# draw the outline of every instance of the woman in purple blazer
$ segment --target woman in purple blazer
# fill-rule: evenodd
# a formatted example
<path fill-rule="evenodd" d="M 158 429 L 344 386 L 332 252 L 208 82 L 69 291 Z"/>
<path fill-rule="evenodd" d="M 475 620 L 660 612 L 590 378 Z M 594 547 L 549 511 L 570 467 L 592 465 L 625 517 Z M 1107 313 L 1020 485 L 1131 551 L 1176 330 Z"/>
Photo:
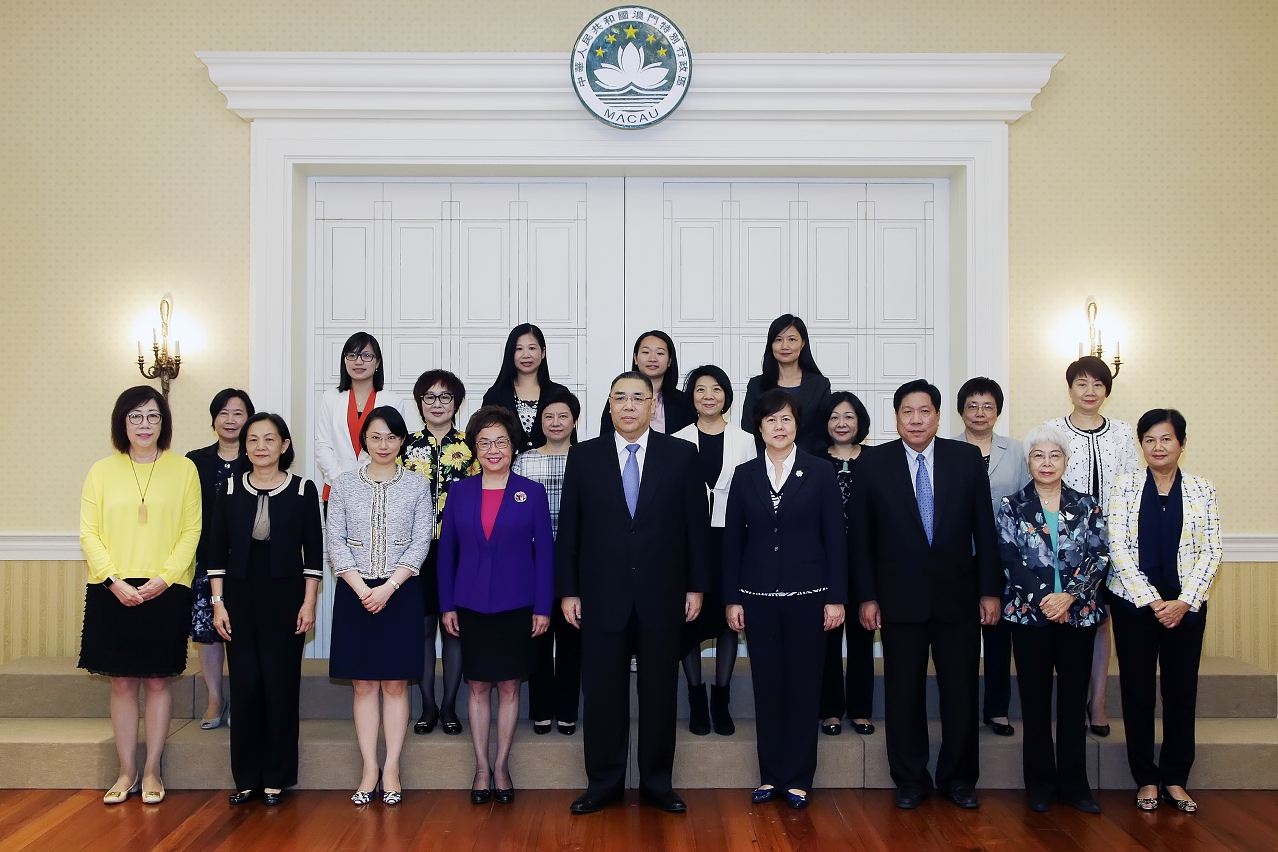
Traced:
<path fill-rule="evenodd" d="M 547 495 L 541 483 L 510 473 L 515 443 L 523 433 L 513 415 L 501 406 L 484 406 L 472 417 L 465 431 L 466 441 L 481 466 L 481 474 L 453 483 L 443 516 L 439 545 L 438 582 L 443 625 L 461 641 L 463 672 L 470 685 L 469 714 L 477 767 L 471 793 L 472 804 L 483 804 L 494 798 L 503 805 L 513 801 L 514 791 L 509 771 L 509 756 L 519 712 L 519 683 L 536 669 L 534 638 L 547 631 L 554 599 L 554 539 Z M 488 765 L 491 690 L 495 683 L 499 693 L 497 757 L 495 766 Z"/>

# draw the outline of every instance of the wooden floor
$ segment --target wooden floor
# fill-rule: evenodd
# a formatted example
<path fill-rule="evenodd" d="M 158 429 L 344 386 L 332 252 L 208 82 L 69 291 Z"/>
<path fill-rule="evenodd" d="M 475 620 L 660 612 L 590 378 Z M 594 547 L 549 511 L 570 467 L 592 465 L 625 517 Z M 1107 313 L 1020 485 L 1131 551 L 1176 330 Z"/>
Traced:
<path fill-rule="evenodd" d="M 466 791 L 409 791 L 400 807 L 388 808 L 379 803 L 356 809 L 345 793 L 304 791 L 289 797 L 283 806 L 270 810 L 258 803 L 229 807 L 225 791 L 174 791 L 161 806 L 143 806 L 137 797 L 112 809 L 101 804 L 101 791 L 0 790 L 0 851 L 71 852 L 75 850 L 431 850 L 458 852 L 465 850 L 816 850 L 1014 850 L 1278 850 L 1278 792 L 1224 791 L 1198 793 L 1199 815 L 1179 815 L 1165 806 L 1153 815 L 1137 812 L 1128 793 L 1100 792 L 1104 815 L 1092 817 L 1061 806 L 1042 816 L 1028 811 L 1021 791 L 982 791 L 980 811 L 963 811 L 934 798 L 912 813 L 896 810 L 889 790 L 818 791 L 809 810 L 796 812 L 775 803 L 754 807 L 742 790 L 697 790 L 684 792 L 690 813 L 671 816 L 640 805 L 632 792 L 625 804 L 592 816 L 574 817 L 567 812 L 574 793 L 566 791 L 521 791 L 513 805 L 471 806 Z"/>

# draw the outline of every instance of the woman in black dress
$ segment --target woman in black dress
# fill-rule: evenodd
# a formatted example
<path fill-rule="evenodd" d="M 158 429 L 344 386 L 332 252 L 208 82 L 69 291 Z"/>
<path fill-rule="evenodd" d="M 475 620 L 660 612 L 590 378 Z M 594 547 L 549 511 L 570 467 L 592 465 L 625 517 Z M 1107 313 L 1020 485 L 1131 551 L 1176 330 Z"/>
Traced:
<path fill-rule="evenodd" d="M 545 439 L 540 422 L 545 400 L 554 392 L 567 389 L 551 380 L 547 358 L 545 337 L 540 328 L 533 324 L 522 323 L 511 330 L 506 343 L 501 370 L 482 400 L 484 406 L 499 405 L 515 416 L 521 427 L 521 434 L 517 436 L 516 454 L 544 443 Z"/>
<path fill-rule="evenodd" d="M 650 426 L 654 431 L 673 435 L 698 420 L 690 395 L 679 388 L 679 369 L 675 346 L 669 335 L 660 330 L 649 330 L 640 335 L 634 343 L 631 369 L 648 377 L 652 383 L 654 391 L 653 413 Z M 614 431 L 609 404 L 605 403 L 600 422 L 600 436 L 611 435 Z"/>
<path fill-rule="evenodd" d="M 826 433 L 821 414 L 827 410 L 831 382 L 821 373 L 813 357 L 806 325 L 802 319 L 791 314 L 785 314 L 774 320 L 768 329 L 768 344 L 762 356 L 761 373 L 749 379 L 742 409 L 742 424 L 745 429 L 754 422 L 753 409 L 761 395 L 771 389 L 780 387 L 795 397 L 797 410 L 802 416 L 804 425 L 795 443 L 806 452 L 820 454 Z M 763 438 L 755 432 L 756 445 L 762 452 Z"/>
<path fill-rule="evenodd" d="M 237 791 L 229 797 L 232 805 L 243 804 L 260 791 L 267 805 L 278 805 L 284 788 L 297 783 L 301 666 L 306 634 L 314 625 L 318 587 L 322 574 L 323 550 L 318 491 L 312 482 L 287 472 L 294 458 L 288 426 L 278 414 L 255 414 L 242 429 L 241 446 L 252 470 L 227 480 L 216 500 L 209 539 L 209 567 L 216 630 L 226 642 L 231 684 L 237 698 L 236 724 L 231 728 L 231 763 Z"/>
<path fill-rule="evenodd" d="M 844 625 L 828 632 L 822 681 L 820 717 L 822 733 L 833 736 L 841 733 L 844 713 L 851 720 L 855 731 L 863 735 L 874 734 L 875 728 L 869 718 L 872 712 L 874 681 L 873 649 L 874 631 L 866 631 L 855 618 Z M 825 421 L 829 444 L 826 453 L 834 468 L 840 488 L 846 528 L 850 528 L 849 511 L 853 473 L 862 448 L 861 444 L 869 433 L 870 419 L 866 408 L 856 395 L 846 390 L 831 394 Z M 847 658 L 846 681 L 843 666 L 843 639 L 846 628 Z"/>
<path fill-rule="evenodd" d="M 712 583 L 697 619 L 684 625 L 683 665 L 688 684 L 690 714 L 689 731 L 697 735 L 707 735 L 712 729 L 719 735 L 732 735 L 736 730 L 729 709 L 731 679 L 738 652 L 738 633 L 727 624 L 720 586 L 720 553 L 729 492 L 736 467 L 756 457 L 753 437 L 727 421 L 726 414 L 733 402 L 731 383 L 726 373 L 716 366 L 706 365 L 690 371 L 684 391 L 692 399 L 697 412 L 697 421 L 674 434 L 697 445 L 700 471 L 711 501 Z M 702 678 L 701 644 L 715 640 L 716 673 L 708 702 Z"/>
<path fill-rule="evenodd" d="M 200 726 L 204 730 L 219 728 L 226 720 L 229 710 L 229 699 L 222 695 L 222 677 L 225 655 L 221 637 L 213 624 L 214 615 L 208 574 L 208 542 L 215 496 L 226 480 L 249 468 L 240 451 L 240 433 L 246 421 L 256 413 L 247 392 L 227 387 L 214 396 L 209 408 L 213 428 L 218 438 L 217 442 L 206 447 L 188 452 L 186 457 L 196 464 L 202 491 L 203 517 L 201 537 L 196 556 L 196 572 L 192 590 L 193 597 L 191 637 L 199 646 L 201 668 L 208 693 L 208 705 Z"/>

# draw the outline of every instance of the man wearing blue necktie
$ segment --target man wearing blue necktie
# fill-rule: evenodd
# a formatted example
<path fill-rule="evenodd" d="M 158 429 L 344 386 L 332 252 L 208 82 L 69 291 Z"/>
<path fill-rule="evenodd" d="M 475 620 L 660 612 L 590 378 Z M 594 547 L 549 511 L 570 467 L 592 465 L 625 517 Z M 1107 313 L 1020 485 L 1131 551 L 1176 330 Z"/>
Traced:
<path fill-rule="evenodd" d="M 883 644 L 886 741 L 890 772 L 897 786 L 897 807 L 914 808 L 935 788 L 961 808 L 978 807 L 974 789 L 979 775 L 978 726 L 978 691 L 981 624 L 996 624 L 1005 580 L 999 559 L 988 480 L 979 448 L 963 442 L 936 438 L 940 420 L 940 391 L 922 378 L 902 385 L 893 396 L 899 439 L 863 452 L 854 478 L 850 517 L 853 578 L 861 624 L 867 630 L 880 629 Z M 934 780 L 928 771 L 929 751 L 926 687 L 929 648 L 940 693 L 942 742 Z"/>
<path fill-rule="evenodd" d="M 623 797 L 628 763 L 630 722 L 630 656 L 638 655 L 638 762 L 640 797 L 662 810 L 679 813 L 687 808 L 672 786 L 682 622 L 695 620 L 710 582 L 710 523 L 705 488 L 700 478 L 695 445 L 650 430 L 654 390 L 650 379 L 638 372 L 626 372 L 614 379 L 608 401 L 615 433 L 579 443 L 570 450 L 566 465 L 556 544 L 556 589 L 566 620 L 582 630 L 583 735 L 588 787 L 572 804 L 573 814 L 592 813 Z"/>

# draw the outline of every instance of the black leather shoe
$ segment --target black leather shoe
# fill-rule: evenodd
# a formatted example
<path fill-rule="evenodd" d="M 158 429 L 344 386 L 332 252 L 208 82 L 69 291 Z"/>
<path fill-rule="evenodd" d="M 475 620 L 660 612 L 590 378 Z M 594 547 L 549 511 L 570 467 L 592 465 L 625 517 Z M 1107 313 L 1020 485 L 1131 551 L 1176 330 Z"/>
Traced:
<path fill-rule="evenodd" d="M 854 731 L 859 734 L 868 736 L 874 734 L 876 729 L 874 725 L 870 723 L 854 723 L 852 725 Z"/>
<path fill-rule="evenodd" d="M 1064 804 L 1068 805 L 1082 812 L 1092 814 L 1101 814 L 1101 807 L 1095 799 L 1091 798 L 1076 800 L 1061 798 L 1060 801 Z"/>
<path fill-rule="evenodd" d="M 455 721 L 441 720 L 440 724 L 443 731 L 446 735 L 453 736 L 460 735 L 463 731 L 463 727 L 460 721 Z"/>
<path fill-rule="evenodd" d="M 777 796 L 779 792 L 776 787 L 764 787 L 762 786 L 752 791 L 751 796 L 752 803 L 759 804 L 768 802 Z"/>
<path fill-rule="evenodd" d="M 278 806 L 282 801 L 282 791 L 277 792 L 263 792 L 263 798 L 264 804 L 269 807 Z"/>
<path fill-rule="evenodd" d="M 1051 809 L 1051 799 L 1047 796 L 1030 796 L 1028 799 L 1028 806 L 1030 810 L 1039 813 L 1048 813 Z"/>
<path fill-rule="evenodd" d="M 473 805 L 482 805 L 487 803 L 492 799 L 491 780 L 491 771 L 489 775 L 490 779 L 489 786 L 481 789 L 475 789 L 472 782 L 472 788 L 470 792 L 470 800 Z M 477 772 L 475 777 L 477 778 Z"/>
<path fill-rule="evenodd" d="M 557 722 L 558 732 L 563 735 L 570 736 L 574 734 L 576 729 L 576 723 Z"/>
<path fill-rule="evenodd" d="M 713 728 L 711 719 L 707 692 L 704 684 L 688 685 L 689 715 L 689 730 L 693 735 L 702 736 L 710 734 Z"/>
<path fill-rule="evenodd" d="M 687 810 L 685 801 L 673 790 L 668 790 L 661 793 L 649 793 L 641 790 L 641 800 L 660 810 L 670 813 L 683 813 Z"/>
<path fill-rule="evenodd" d="M 919 790 L 904 788 L 898 788 L 895 794 L 895 803 L 898 808 L 903 809 L 914 809 L 920 806 L 925 795 Z"/>
<path fill-rule="evenodd" d="M 604 793 L 594 793 L 588 790 L 574 800 L 570 807 L 570 813 L 577 815 L 589 814 L 598 812 L 609 805 L 622 800 L 624 792 L 620 790 Z"/>
<path fill-rule="evenodd" d="M 947 798 L 957 806 L 964 809 L 975 809 L 979 808 L 979 801 L 973 788 L 965 785 L 957 785 L 949 791 Z"/>
<path fill-rule="evenodd" d="M 424 710 L 422 714 L 414 725 L 414 733 L 418 735 L 426 735 L 432 732 L 439 720 L 437 711 L 431 719 Z"/>
<path fill-rule="evenodd" d="M 1008 737 L 1015 735 L 1015 728 L 1011 725 L 996 722 L 989 718 L 985 718 L 984 724 L 990 727 L 994 734 L 999 736 Z"/>
<path fill-rule="evenodd" d="M 508 789 L 493 789 L 493 797 L 496 802 L 500 804 L 509 804 L 513 803 L 515 796 L 515 792 L 513 787 Z"/>
<path fill-rule="evenodd" d="M 238 805 L 246 803 L 254 797 L 255 791 L 250 789 L 238 791 L 229 795 L 228 800 L 230 805 Z"/>
<path fill-rule="evenodd" d="M 537 735 L 544 735 L 550 732 L 552 726 L 551 722 L 541 723 L 534 722 L 533 727 L 534 733 Z"/>
<path fill-rule="evenodd" d="M 821 733 L 830 736 L 839 736 L 842 731 L 842 727 L 840 723 L 836 723 L 834 724 L 824 724 L 820 726 Z"/>
<path fill-rule="evenodd" d="M 1110 724 L 1100 725 L 1089 724 L 1090 731 L 1097 736 L 1102 737 L 1108 737 L 1111 732 L 1111 728 Z"/>

